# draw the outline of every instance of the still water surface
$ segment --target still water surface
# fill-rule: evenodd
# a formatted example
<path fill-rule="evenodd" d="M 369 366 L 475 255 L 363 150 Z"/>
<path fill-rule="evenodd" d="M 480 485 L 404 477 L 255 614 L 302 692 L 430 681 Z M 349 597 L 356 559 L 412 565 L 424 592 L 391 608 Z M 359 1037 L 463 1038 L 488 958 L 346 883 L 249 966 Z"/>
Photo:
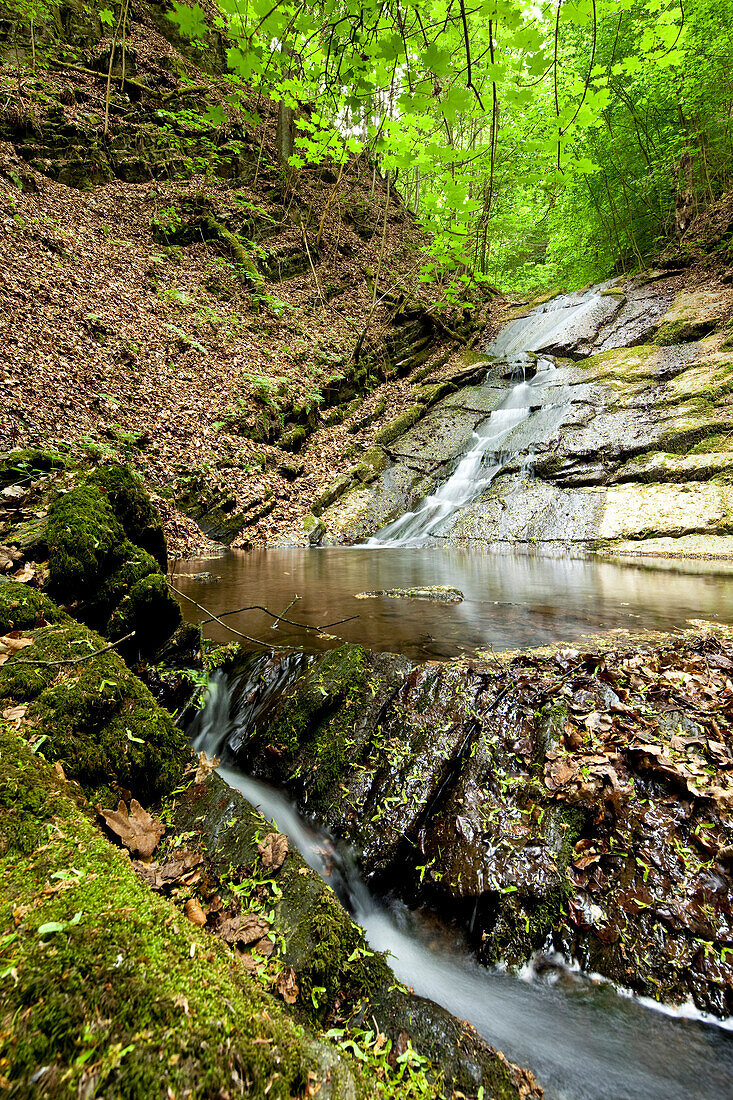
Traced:
<path fill-rule="evenodd" d="M 258 610 L 226 617 L 229 625 L 270 645 L 302 645 L 311 650 L 323 650 L 345 641 L 362 643 L 371 649 L 403 653 L 412 657 L 448 657 L 483 649 L 503 650 L 578 639 L 587 634 L 611 630 L 672 630 L 686 627 L 693 618 L 733 623 L 733 563 L 714 561 L 603 560 L 596 558 L 549 557 L 443 548 L 259 549 L 179 562 L 172 578 L 177 588 L 217 615 L 249 604 L 260 604 L 278 614 L 298 595 L 286 617 L 321 628 L 335 620 L 357 615 L 352 621 L 328 628 L 328 638 L 273 620 Z M 360 592 L 443 584 L 459 588 L 466 598 L 456 605 L 392 598 L 356 599 Z M 216 622 L 207 624 L 207 636 L 229 642 L 234 636 Z M 180 600 L 186 619 L 197 622 L 203 615 L 191 602 Z M 198 582 L 191 575 L 206 570 L 221 578 L 217 583 Z"/>

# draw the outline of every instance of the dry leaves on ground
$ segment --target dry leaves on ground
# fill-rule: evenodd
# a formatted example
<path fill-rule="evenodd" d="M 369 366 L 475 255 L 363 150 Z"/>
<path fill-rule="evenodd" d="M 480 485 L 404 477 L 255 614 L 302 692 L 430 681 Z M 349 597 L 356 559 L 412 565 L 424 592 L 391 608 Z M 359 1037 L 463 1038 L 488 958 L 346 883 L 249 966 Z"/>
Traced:
<path fill-rule="evenodd" d="M 1 713 L 4 720 L 8 721 L 20 726 L 24 720 L 27 709 L 27 705 L 18 705 L 7 708 Z"/>
<path fill-rule="evenodd" d="M 283 864 L 289 850 L 288 840 L 284 834 L 274 832 L 268 834 L 258 846 L 258 849 L 263 866 L 266 870 L 277 871 Z"/>
<path fill-rule="evenodd" d="M 152 817 L 134 797 L 130 803 L 129 811 L 123 800 L 119 802 L 117 810 L 105 810 L 97 806 L 98 812 L 112 832 L 118 836 L 124 846 L 133 854 L 138 854 L 141 859 L 149 859 L 159 842 L 165 831 L 164 824 Z"/>
<path fill-rule="evenodd" d="M 298 998 L 299 992 L 299 987 L 297 983 L 295 971 L 290 967 L 284 970 L 278 978 L 275 987 L 278 993 L 282 996 L 284 1001 L 289 1004 L 294 1004 Z"/>

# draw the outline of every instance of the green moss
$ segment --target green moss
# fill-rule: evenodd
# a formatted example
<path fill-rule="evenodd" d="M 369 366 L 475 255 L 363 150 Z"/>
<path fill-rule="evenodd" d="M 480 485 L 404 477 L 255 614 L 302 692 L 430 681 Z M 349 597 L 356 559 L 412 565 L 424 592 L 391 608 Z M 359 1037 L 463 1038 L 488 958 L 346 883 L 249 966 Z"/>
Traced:
<path fill-rule="evenodd" d="M 160 515 L 145 491 L 141 480 L 128 468 L 115 464 L 99 467 L 88 481 L 101 487 L 107 495 L 114 514 L 131 542 L 147 551 L 155 560 L 162 571 L 167 570 L 167 550 Z"/>
<path fill-rule="evenodd" d="M 66 621 L 68 617 L 46 596 L 41 592 L 13 582 L 0 584 L 0 633 L 6 633 L 12 629 L 28 630 L 41 625 L 45 622 L 50 623 Z"/>
<path fill-rule="evenodd" d="M 73 601 L 97 589 L 102 580 L 121 566 L 125 556 L 124 545 L 126 541 L 123 528 L 116 518 L 109 502 L 96 485 L 81 483 L 55 501 L 49 512 L 47 539 L 50 553 L 49 564 L 49 591 L 53 598 Z"/>
<path fill-rule="evenodd" d="M 427 406 L 419 404 L 410 408 L 400 415 L 389 422 L 374 437 L 375 444 L 383 446 L 395 441 L 425 414 Z"/>
<path fill-rule="evenodd" d="M 281 449 L 291 452 L 298 451 L 303 445 L 308 437 L 308 428 L 304 425 L 298 425 L 282 435 L 280 443 Z"/>
<path fill-rule="evenodd" d="M 367 684 L 367 665 L 363 650 L 360 646 L 344 645 L 327 654 L 297 680 L 292 690 L 284 699 L 279 711 L 269 729 L 269 734 L 285 746 L 291 758 L 302 757 L 308 772 L 309 779 L 319 794 L 323 794 L 337 782 L 343 770 L 354 725 L 358 718 L 359 704 Z"/>
<path fill-rule="evenodd" d="M 724 434 L 717 433 L 706 437 L 692 447 L 690 453 L 694 454 L 717 453 L 726 453 L 733 449 L 733 436 L 729 434 Z"/>
<path fill-rule="evenodd" d="M 452 382 L 444 382 L 423 386 L 417 389 L 415 393 L 416 400 L 426 405 L 431 406 L 443 398 L 455 392 L 457 388 Z"/>
<path fill-rule="evenodd" d="M 71 618 L 58 616 L 55 624 L 32 630 L 33 644 L 0 667 L 0 701 L 28 704 L 27 717 L 37 727 L 47 759 L 61 762 L 68 777 L 76 779 L 88 793 L 99 792 L 114 802 L 115 792 L 125 788 L 146 803 L 176 785 L 190 753 L 186 739 L 167 712 L 157 705 L 149 691 L 113 650 L 75 664 L 59 664 L 103 649 L 105 640 Z M 58 662 L 46 665 L 31 663 L 39 661 Z"/>
<path fill-rule="evenodd" d="M 584 375 L 618 391 L 623 396 L 632 396 L 642 390 L 654 379 L 660 353 L 657 345 L 643 345 L 631 348 L 616 348 L 601 352 L 578 362 L 577 366 L 582 367 Z"/>
<path fill-rule="evenodd" d="M 40 1072 L 40 1092 L 51 1098 L 85 1095 L 111 1097 L 224 1096 L 237 1081 L 247 1096 L 287 1099 L 304 1093 L 308 1080 L 331 1084 L 325 1095 L 354 1094 L 350 1071 L 340 1058 L 287 1017 L 284 1006 L 260 989 L 244 972 L 226 945 L 189 924 L 173 905 L 153 894 L 135 875 L 125 854 L 112 847 L 67 795 L 49 767 L 34 759 L 18 737 L 4 733 L 0 739 L 0 816 L 5 844 L 1 860 L 3 886 L 0 914 L 4 927 L 14 929 L 0 945 L 0 999 L 3 1005 L 3 1025 L 0 1029 L 0 1062 L 9 1095 L 26 1096 L 34 1092 L 33 1077 Z M 37 794 L 7 811 L 7 788 Z M 36 826 L 38 845 L 20 826 L 25 821 Z M 11 832 L 7 828 L 9 812 L 16 817 Z"/>
<path fill-rule="evenodd" d="M 307 921 L 300 922 L 287 943 L 286 961 L 295 967 L 300 978 L 301 998 L 311 1019 L 322 1024 L 337 1002 L 344 999 L 353 1007 L 379 988 L 389 988 L 394 979 L 383 958 L 368 951 L 362 931 L 354 923 L 334 896 L 322 891 L 310 908 Z"/>
<path fill-rule="evenodd" d="M 314 499 L 311 505 L 311 511 L 315 516 L 319 516 L 332 504 L 349 490 L 354 483 L 354 475 L 355 471 L 349 470 L 342 474 L 325 489 L 319 496 Z"/>
<path fill-rule="evenodd" d="M 699 319 L 693 316 L 662 323 L 656 333 L 654 339 L 656 344 L 661 347 L 693 342 L 697 341 L 714 331 L 717 326 L 717 320 L 704 317 Z"/>
<path fill-rule="evenodd" d="M 23 483 L 55 470 L 60 470 L 68 466 L 68 459 L 64 456 L 55 452 L 32 448 L 10 451 L 0 457 L 0 488 L 15 483 Z"/>
<path fill-rule="evenodd" d="M 148 653 L 156 651 L 171 635 L 181 621 L 180 608 L 171 593 L 164 576 L 156 572 L 137 580 L 130 588 L 110 616 L 105 628 L 105 634 L 112 639 L 122 638 L 134 630 L 135 639 L 129 643 L 128 651 L 141 650 Z"/>
<path fill-rule="evenodd" d="M 166 561 L 165 544 L 158 514 L 129 470 L 114 464 L 97 471 L 66 494 L 59 496 L 50 508 L 46 536 L 49 549 L 49 592 L 56 600 L 76 605 L 76 613 L 89 625 L 115 639 L 135 630 L 135 640 L 126 649 L 126 653 L 150 654 L 160 646 L 180 622 L 180 610 L 159 569 L 160 560 Z M 157 560 L 147 549 L 152 548 L 157 554 Z"/>

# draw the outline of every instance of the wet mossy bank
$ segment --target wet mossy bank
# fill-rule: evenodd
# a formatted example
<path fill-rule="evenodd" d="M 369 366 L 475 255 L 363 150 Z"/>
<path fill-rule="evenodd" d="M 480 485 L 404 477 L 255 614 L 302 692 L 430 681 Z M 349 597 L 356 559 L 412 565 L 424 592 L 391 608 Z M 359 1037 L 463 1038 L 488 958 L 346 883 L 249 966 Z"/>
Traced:
<path fill-rule="evenodd" d="M 160 517 L 136 473 L 115 462 L 91 468 L 82 460 L 40 451 L 26 450 L 0 455 L 0 482 L 5 487 L 4 514 L 0 516 L 0 540 L 25 560 L 43 564 L 36 579 L 56 602 L 68 609 L 75 617 L 116 642 L 126 637 L 121 650 L 126 657 L 150 657 L 166 640 L 181 621 L 180 611 L 163 575 L 167 567 L 166 545 Z"/>
<path fill-rule="evenodd" d="M 346 646 L 293 670 L 289 688 L 260 709 L 256 733 L 234 735 L 230 746 L 243 768 L 286 788 L 310 814 L 359 851 L 363 871 L 378 890 L 394 890 L 411 904 L 425 904 L 464 923 L 481 960 L 520 966 L 536 952 L 556 950 L 623 986 L 668 1004 L 692 1000 L 701 1009 L 722 1017 L 733 1013 L 733 929 L 730 912 L 733 828 L 732 638 L 724 629 L 704 628 L 678 636 L 608 637 L 579 651 L 569 647 L 470 661 L 422 664 Z M 264 697 L 283 657 L 261 658 L 245 672 L 245 683 Z"/>
<path fill-rule="evenodd" d="M 216 776 L 183 775 L 191 755 L 183 735 L 114 652 L 103 653 L 79 665 L 33 665 L 30 661 L 74 661 L 80 642 L 86 655 L 103 647 L 103 640 L 39 595 L 13 582 L 0 586 L 3 625 L 23 623 L 21 639 L 31 641 L 0 667 L 3 719 L 0 723 L 0 859 L 3 883 L 0 979 L 3 1007 L 0 1035 L 0 1073 L 9 1096 L 181 1096 L 326 1096 L 447 1096 L 458 1082 L 467 1096 L 484 1092 L 500 1099 L 535 1094 L 530 1079 L 443 1011 L 402 991 L 382 957 L 373 954 L 329 887 L 291 851 L 276 874 L 266 871 L 257 846 L 273 827 Z M 134 863 L 102 834 L 92 803 L 136 796 L 147 802 L 166 793 L 156 813 L 166 825 L 166 839 L 151 868 Z M 266 947 L 252 974 L 252 956 L 225 945 L 220 916 L 261 921 Z M 368 1047 L 373 1016 L 380 1023 L 381 1043 L 363 1067 L 324 1032 L 337 1024 Z M 163 878 L 182 856 L 199 869 L 194 877 L 173 878 L 168 898 L 153 895 L 147 883 L 159 867 Z M 281 977 L 292 974 L 291 1007 L 278 997 Z M 201 920 L 185 904 L 194 899 L 209 915 Z M 55 702 L 64 695 L 63 721 L 54 720 Z M 387 1060 L 399 1040 L 407 1058 Z"/>
<path fill-rule="evenodd" d="M 150 511 L 125 509 L 125 470 L 73 471 L 55 467 L 28 476 L 26 508 L 46 513 L 34 528 L 33 546 L 48 553 L 48 565 L 37 560 L 32 582 L 64 595 L 64 609 L 40 589 L 14 579 L 0 580 L 0 872 L 0 1083 L 9 1096 L 200 1097 L 444 1097 L 456 1086 L 465 1096 L 540 1096 L 531 1079 L 448 1014 L 400 989 L 382 956 L 374 955 L 330 888 L 291 851 L 280 868 L 266 868 L 258 847 L 273 827 L 215 775 L 197 773 L 187 738 L 114 647 L 118 635 L 100 595 L 128 564 L 146 554 L 154 564 L 146 576 L 166 583 L 157 563 Z M 97 811 L 123 802 L 134 813 L 136 799 L 166 828 L 151 865 L 134 861 L 113 842 Z M 128 660 L 153 681 L 139 657 L 158 643 L 141 620 Z M 251 922 L 258 930 L 258 943 L 225 931 Z M 9 535 L 28 533 L 22 514 Z"/>

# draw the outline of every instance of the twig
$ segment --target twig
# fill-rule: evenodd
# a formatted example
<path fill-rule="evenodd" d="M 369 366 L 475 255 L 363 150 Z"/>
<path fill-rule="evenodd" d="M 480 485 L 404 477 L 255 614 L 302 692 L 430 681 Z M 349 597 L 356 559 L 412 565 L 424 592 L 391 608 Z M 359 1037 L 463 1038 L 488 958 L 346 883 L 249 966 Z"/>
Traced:
<path fill-rule="evenodd" d="M 13 664 L 25 664 L 43 666 L 64 666 L 68 665 L 73 666 L 103 654 L 112 650 L 134 636 L 136 632 L 133 631 L 102 648 L 85 655 L 75 658 L 52 661 L 39 660 L 22 658 L 15 658 Z"/>
<path fill-rule="evenodd" d="M 327 304 L 323 294 L 313 261 L 307 239 L 306 231 L 301 218 L 300 224 L 303 240 L 311 269 L 322 304 L 324 312 L 325 313 L 327 309 Z"/>
<path fill-rule="evenodd" d="M 275 630 L 285 614 L 301 597 L 296 594 L 293 598 L 283 610 L 281 614 L 275 618 L 275 620 L 271 626 L 271 629 Z"/>
<path fill-rule="evenodd" d="M 173 592 L 190 602 L 200 610 L 211 617 L 204 622 L 215 621 L 221 625 L 227 630 L 239 637 L 267 649 L 282 649 L 293 648 L 289 646 L 270 642 L 265 642 L 245 634 L 231 627 L 227 624 L 219 617 L 212 614 L 210 610 L 197 602 L 174 586 L 168 581 L 167 583 Z"/>
<path fill-rule="evenodd" d="M 245 607 L 223 612 L 220 617 L 228 616 L 252 610 L 260 610 L 272 618 L 277 622 L 284 622 L 294 626 L 308 630 L 319 631 L 357 619 L 360 615 L 355 615 L 326 624 L 321 625 L 305 624 L 293 621 L 284 617 L 284 612 L 278 616 L 262 605 L 250 605 Z M 212 616 L 211 620 L 203 620 L 201 625 L 205 625 L 207 622 L 215 620 L 217 616 Z M 294 601 L 291 601 L 291 606 Z"/>

